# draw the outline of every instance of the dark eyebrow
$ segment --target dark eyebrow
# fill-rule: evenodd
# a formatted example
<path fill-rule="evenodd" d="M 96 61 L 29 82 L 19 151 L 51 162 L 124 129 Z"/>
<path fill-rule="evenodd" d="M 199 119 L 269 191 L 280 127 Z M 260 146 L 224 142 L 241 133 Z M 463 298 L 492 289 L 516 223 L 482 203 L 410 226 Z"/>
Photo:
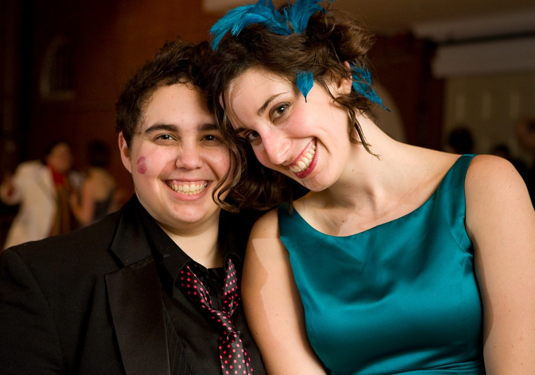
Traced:
<path fill-rule="evenodd" d="M 265 103 L 258 109 L 257 114 L 260 116 L 264 113 L 266 109 L 273 100 L 280 95 L 282 94 L 280 93 L 278 94 L 276 94 L 267 99 Z"/>
<path fill-rule="evenodd" d="M 272 102 L 279 96 L 284 93 L 278 93 L 268 98 L 262 106 L 258 109 L 257 114 L 260 116 L 262 116 L 265 111 L 270 104 Z M 235 131 L 238 135 L 239 134 L 245 130 L 247 130 L 247 128 L 242 127 L 235 129 Z"/>
<path fill-rule="evenodd" d="M 220 131 L 220 129 L 217 124 L 213 123 L 202 123 L 198 128 L 198 130 L 202 132 L 209 131 Z"/>
<path fill-rule="evenodd" d="M 144 132 L 144 133 L 149 134 L 154 132 L 163 130 L 167 131 L 174 132 L 178 131 L 177 126 L 173 125 L 167 124 L 156 123 L 147 128 Z"/>
<path fill-rule="evenodd" d="M 180 133 L 180 127 L 176 125 L 168 124 L 156 123 L 151 126 L 145 130 L 145 133 L 148 134 L 158 131 L 163 131 L 161 130 L 172 132 Z M 213 131 L 219 131 L 219 127 L 214 123 L 203 123 L 198 125 L 198 131 L 202 132 Z"/>

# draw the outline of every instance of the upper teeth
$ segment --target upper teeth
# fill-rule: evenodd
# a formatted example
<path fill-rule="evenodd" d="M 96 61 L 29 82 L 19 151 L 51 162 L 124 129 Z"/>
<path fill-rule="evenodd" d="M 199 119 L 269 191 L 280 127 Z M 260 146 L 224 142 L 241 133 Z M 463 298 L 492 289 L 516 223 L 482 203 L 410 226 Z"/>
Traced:
<path fill-rule="evenodd" d="M 176 192 L 187 195 L 192 195 L 197 194 L 201 192 L 207 187 L 207 183 L 205 182 L 203 183 L 195 183 L 180 185 L 173 183 L 169 184 L 170 188 Z"/>
<path fill-rule="evenodd" d="M 312 160 L 313 160 L 316 150 L 316 145 L 314 145 L 308 150 L 307 150 L 295 164 L 289 167 L 289 168 L 292 172 L 297 173 L 301 172 L 305 170 L 309 167 Z"/>

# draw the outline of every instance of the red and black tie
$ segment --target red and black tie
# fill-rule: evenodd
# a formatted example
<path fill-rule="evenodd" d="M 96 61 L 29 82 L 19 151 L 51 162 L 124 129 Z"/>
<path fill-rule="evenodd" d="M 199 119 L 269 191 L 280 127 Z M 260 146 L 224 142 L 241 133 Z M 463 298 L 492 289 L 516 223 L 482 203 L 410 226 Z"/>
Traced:
<path fill-rule="evenodd" d="M 229 256 L 227 261 L 223 291 L 224 292 L 223 307 L 222 311 L 213 309 L 210 297 L 203 283 L 187 265 L 184 269 L 180 271 L 179 280 L 180 287 L 185 294 L 219 331 L 219 353 L 222 371 L 222 375 L 249 375 L 254 373 L 248 356 L 240 338 L 240 332 L 236 330 L 231 320 L 232 315 L 239 303 L 240 299 L 239 286 L 235 267 Z"/>

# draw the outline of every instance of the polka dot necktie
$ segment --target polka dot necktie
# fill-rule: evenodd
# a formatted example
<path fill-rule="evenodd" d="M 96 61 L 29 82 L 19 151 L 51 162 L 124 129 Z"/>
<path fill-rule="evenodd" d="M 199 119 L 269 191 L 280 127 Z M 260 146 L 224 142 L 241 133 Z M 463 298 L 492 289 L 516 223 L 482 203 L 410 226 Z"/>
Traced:
<path fill-rule="evenodd" d="M 220 361 L 223 375 L 235 375 L 252 374 L 253 370 L 248 356 L 243 345 L 242 341 L 239 336 L 240 332 L 236 330 L 231 320 L 232 315 L 239 303 L 240 297 L 238 283 L 235 266 L 229 257 L 227 264 L 226 273 L 224 283 L 224 294 L 223 307 L 222 311 L 216 310 L 212 308 L 212 302 L 206 288 L 201 281 L 190 268 L 187 264 L 184 270 L 180 270 L 179 283 L 180 287 L 184 293 L 218 330 L 220 335 L 218 344 Z"/>

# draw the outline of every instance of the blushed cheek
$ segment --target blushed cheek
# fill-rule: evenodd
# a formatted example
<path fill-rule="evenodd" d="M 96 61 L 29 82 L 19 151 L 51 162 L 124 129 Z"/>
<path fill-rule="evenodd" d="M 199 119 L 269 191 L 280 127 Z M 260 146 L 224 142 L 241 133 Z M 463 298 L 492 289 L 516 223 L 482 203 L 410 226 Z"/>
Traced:
<path fill-rule="evenodd" d="M 143 156 L 141 156 L 137 161 L 136 166 L 137 164 L 137 171 L 139 174 L 143 174 L 145 173 L 147 169 L 146 164 L 146 158 Z"/>

